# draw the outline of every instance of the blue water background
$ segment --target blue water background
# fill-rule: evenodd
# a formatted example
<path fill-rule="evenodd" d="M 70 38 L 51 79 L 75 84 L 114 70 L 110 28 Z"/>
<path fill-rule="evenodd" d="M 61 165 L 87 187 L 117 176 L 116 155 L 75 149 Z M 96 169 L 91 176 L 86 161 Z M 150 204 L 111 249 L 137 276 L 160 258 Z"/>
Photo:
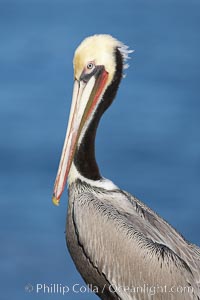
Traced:
<path fill-rule="evenodd" d="M 145 0 L 110 1 L 74 0 L 0 0 L 0 119 L 1 125 L 0 168 L 1 204 L 0 215 L 1 229 L 0 260 L 1 300 L 22 299 L 98 299 L 91 293 L 74 293 L 70 290 L 67 295 L 30 292 L 24 290 L 25 285 L 29 283 L 35 287 L 37 283 L 68 285 L 71 289 L 74 284 L 84 284 L 67 251 L 64 234 L 67 203 L 67 194 L 65 190 L 59 208 L 52 206 L 51 196 L 65 134 L 71 99 L 73 79 L 72 59 L 74 50 L 83 38 L 94 33 L 109 33 L 121 40 L 135 50 L 126 77 L 122 83 L 116 100 L 103 118 L 99 128 L 96 144 L 98 162 L 103 175 L 112 180 L 119 186 L 135 195 L 168 221 L 190 241 L 200 245 L 200 118 L 200 0 Z"/>

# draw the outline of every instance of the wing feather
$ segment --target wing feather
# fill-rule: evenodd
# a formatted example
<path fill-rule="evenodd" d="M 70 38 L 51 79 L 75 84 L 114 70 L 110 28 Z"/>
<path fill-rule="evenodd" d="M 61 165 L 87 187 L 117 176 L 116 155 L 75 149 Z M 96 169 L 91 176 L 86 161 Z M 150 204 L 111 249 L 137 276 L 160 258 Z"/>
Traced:
<path fill-rule="evenodd" d="M 99 269 L 106 277 L 122 300 L 134 299 L 140 300 L 152 299 L 153 292 L 155 292 L 153 299 L 158 300 L 200 299 L 199 285 L 200 267 L 200 256 L 199 248 L 188 243 L 166 222 L 141 202 L 126 192 L 121 192 L 117 191 L 107 194 L 102 192 L 97 194 L 87 192 L 79 194 L 74 203 L 74 216 L 80 242 L 84 248 L 85 253 L 90 259 L 93 265 Z M 177 291 L 177 287 L 185 289 L 184 292 Z"/>

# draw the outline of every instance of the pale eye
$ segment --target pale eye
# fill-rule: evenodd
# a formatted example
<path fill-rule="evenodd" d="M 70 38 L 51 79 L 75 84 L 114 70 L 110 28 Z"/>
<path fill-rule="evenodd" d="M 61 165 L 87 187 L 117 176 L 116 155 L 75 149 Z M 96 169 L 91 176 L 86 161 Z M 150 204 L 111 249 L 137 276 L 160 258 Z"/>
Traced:
<path fill-rule="evenodd" d="M 94 68 L 94 63 L 93 62 L 89 62 L 87 65 L 87 69 L 90 70 Z"/>

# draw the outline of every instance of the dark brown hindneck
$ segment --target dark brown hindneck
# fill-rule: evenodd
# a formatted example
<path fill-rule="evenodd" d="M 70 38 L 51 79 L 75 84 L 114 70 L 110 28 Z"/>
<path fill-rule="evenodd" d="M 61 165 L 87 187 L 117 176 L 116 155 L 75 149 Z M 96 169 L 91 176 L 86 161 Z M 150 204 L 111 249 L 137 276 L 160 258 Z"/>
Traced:
<path fill-rule="evenodd" d="M 116 62 L 116 69 L 114 77 L 112 83 L 108 87 L 103 96 L 103 98 L 98 107 L 82 139 L 81 143 L 77 149 L 74 158 L 74 163 L 77 169 L 81 175 L 88 179 L 97 180 L 101 179 L 101 177 L 95 156 L 95 140 L 97 128 L 101 117 L 106 110 L 112 103 L 115 97 L 122 77 L 123 69 L 123 60 L 120 52 L 117 48 L 115 52 Z"/>

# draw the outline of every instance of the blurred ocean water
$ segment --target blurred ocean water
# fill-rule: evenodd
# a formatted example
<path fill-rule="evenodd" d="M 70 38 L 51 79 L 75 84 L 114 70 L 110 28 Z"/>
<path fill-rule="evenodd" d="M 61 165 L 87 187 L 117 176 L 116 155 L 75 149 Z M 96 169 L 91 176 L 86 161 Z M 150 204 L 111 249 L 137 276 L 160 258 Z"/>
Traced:
<path fill-rule="evenodd" d="M 200 191 L 200 47 L 200 2 L 196 0 L 173 0 L 158 1 L 132 0 L 123 1 L 61 0 L 0 0 L 0 112 L 1 130 L 0 163 L 1 208 L 0 212 L 1 230 L 0 264 L 1 268 L 1 299 L 73 299 L 98 299 L 91 293 L 71 290 L 75 284 L 84 285 L 67 251 L 64 235 L 67 203 L 67 193 L 62 197 L 60 208 L 54 207 L 51 202 L 52 191 L 64 138 L 71 100 L 73 77 L 72 61 L 74 50 L 83 38 L 94 33 L 109 33 L 121 40 L 135 50 L 126 77 L 121 84 L 116 100 L 103 118 L 98 131 L 96 145 L 98 162 L 103 175 L 112 180 L 119 186 L 135 195 L 157 212 L 193 243 L 200 245 L 199 227 Z M 67 294 L 36 291 L 36 284 L 57 284 L 69 286 Z"/>

